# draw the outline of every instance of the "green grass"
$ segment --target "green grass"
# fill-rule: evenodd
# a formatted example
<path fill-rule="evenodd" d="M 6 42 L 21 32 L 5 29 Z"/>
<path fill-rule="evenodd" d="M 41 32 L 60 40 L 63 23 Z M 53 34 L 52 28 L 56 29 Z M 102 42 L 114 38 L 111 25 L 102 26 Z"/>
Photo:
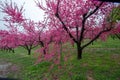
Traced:
<path fill-rule="evenodd" d="M 106 42 L 103 42 L 99 40 L 95 42 L 94 41 L 94 45 L 91 45 L 84 50 L 83 53 L 83 59 L 79 60 L 76 59 L 76 50 L 74 49 L 69 49 L 72 47 L 67 47 L 66 50 L 67 51 L 62 53 L 65 54 L 66 54 L 70 53 L 71 55 L 70 59 L 68 59 L 68 61 L 62 63 L 62 68 L 58 68 L 58 66 L 54 66 L 54 68 L 50 69 L 50 65 L 53 63 L 47 62 L 42 62 L 36 65 L 34 64 L 37 59 L 34 55 L 34 51 L 33 51 L 31 56 L 27 55 L 27 53 L 23 48 L 19 48 L 15 49 L 15 53 L 8 53 L 0 51 L 0 60 L 3 60 L 15 64 L 20 67 L 19 70 L 20 68 L 19 72 L 9 74 L 8 77 L 13 78 L 17 78 L 23 80 L 55 80 L 55 78 L 60 78 L 57 80 L 92 80 L 89 78 L 92 78 L 94 80 L 120 80 L 120 40 L 118 39 L 112 40 L 114 39 L 109 38 Z M 66 45 L 69 46 L 69 44 Z M 16 75 L 16 77 L 13 76 Z"/>

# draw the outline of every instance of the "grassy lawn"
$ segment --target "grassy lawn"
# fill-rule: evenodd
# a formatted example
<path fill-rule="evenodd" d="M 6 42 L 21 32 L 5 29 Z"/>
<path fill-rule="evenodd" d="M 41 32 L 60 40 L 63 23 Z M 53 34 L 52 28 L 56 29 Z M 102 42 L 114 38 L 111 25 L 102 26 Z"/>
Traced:
<path fill-rule="evenodd" d="M 83 59 L 79 60 L 76 59 L 76 53 L 75 46 L 72 50 L 70 46 L 66 48 L 66 51 L 63 51 L 63 54 L 67 54 L 68 51 L 71 54 L 70 59 L 69 59 L 65 62 L 63 62 L 62 67 L 63 68 L 59 68 L 56 66 L 53 67 L 55 68 L 50 69 L 50 65 L 53 63 L 46 62 L 42 62 L 36 65 L 35 64 L 35 60 L 36 62 L 37 58 L 35 58 L 34 51 L 33 51 L 31 56 L 27 55 L 27 53 L 22 47 L 15 49 L 15 53 L 7 53 L 3 51 L 0 51 L 0 61 L 10 62 L 18 67 L 18 71 L 9 73 L 8 76 L 10 78 L 15 78 L 19 80 L 120 80 L 120 40 L 116 39 L 114 40 L 110 38 L 105 42 L 103 42 L 99 40 L 95 42 L 84 50 L 83 55 Z M 70 44 L 66 45 L 69 46 L 69 45 Z"/>

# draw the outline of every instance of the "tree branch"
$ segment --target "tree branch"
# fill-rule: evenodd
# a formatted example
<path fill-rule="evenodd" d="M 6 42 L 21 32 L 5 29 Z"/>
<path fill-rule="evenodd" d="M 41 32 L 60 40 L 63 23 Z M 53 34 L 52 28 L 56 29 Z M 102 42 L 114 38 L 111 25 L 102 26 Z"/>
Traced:
<path fill-rule="evenodd" d="M 70 38 L 72 38 L 72 39 L 76 44 L 77 42 L 77 41 L 70 32 L 63 21 L 62 20 L 59 14 L 59 6 L 60 0 L 58 0 L 57 7 L 55 15 L 59 20 L 62 24 L 64 30 L 69 34 Z"/>
<path fill-rule="evenodd" d="M 91 41 L 86 44 L 82 46 L 82 49 L 86 47 L 96 40 L 98 37 L 99 39 L 99 37 L 102 33 L 110 31 L 112 28 L 111 26 L 110 28 L 99 32 Z"/>
<path fill-rule="evenodd" d="M 92 12 L 91 12 L 87 15 L 85 17 L 86 19 L 96 12 L 102 5 L 104 2 L 102 2 L 97 6 L 96 7 Z"/>
<path fill-rule="evenodd" d="M 79 39 L 79 33 L 78 26 L 76 26 L 76 32 L 77 42 Z"/>
<path fill-rule="evenodd" d="M 100 8 L 103 3 L 102 1 L 97 7 L 96 5 L 96 7 L 93 11 L 88 14 L 89 13 L 86 13 L 83 15 L 82 26 L 80 35 L 79 42 L 81 46 L 81 43 L 83 39 L 84 34 L 83 36 L 85 29 L 85 23 L 88 18 L 92 15 Z"/>

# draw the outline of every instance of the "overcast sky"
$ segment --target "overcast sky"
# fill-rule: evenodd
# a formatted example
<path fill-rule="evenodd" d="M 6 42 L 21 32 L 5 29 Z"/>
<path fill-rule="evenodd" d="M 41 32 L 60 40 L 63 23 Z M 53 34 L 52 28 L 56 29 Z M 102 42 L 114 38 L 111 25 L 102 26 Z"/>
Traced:
<path fill-rule="evenodd" d="M 16 2 L 18 5 L 19 6 L 23 5 L 23 3 L 25 3 L 24 7 L 25 11 L 24 13 L 26 18 L 29 19 L 31 19 L 35 21 L 43 20 L 43 18 L 44 12 L 37 7 L 34 1 L 35 0 L 12 0 L 12 2 Z M 0 29 L 6 29 L 6 27 L 2 24 L 4 24 L 1 20 L 0 23 Z M 0 19 L 2 19 L 2 18 L 4 14 L 3 15 L 0 11 Z M 4 0 L 0 0 L 1 1 L 6 1 Z M 11 0 L 6 0 L 9 1 Z"/>

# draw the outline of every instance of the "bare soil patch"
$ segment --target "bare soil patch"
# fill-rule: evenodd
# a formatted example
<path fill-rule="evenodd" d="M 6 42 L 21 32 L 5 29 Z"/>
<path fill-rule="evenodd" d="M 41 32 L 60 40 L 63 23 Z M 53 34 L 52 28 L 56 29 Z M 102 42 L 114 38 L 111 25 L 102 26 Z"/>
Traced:
<path fill-rule="evenodd" d="M 14 77 L 16 77 L 16 74 L 19 73 L 20 68 L 16 65 L 10 62 L 4 61 L 5 60 L 0 60 L 0 78 L 7 78 L 9 75 L 14 74 L 15 74 Z"/>
<path fill-rule="evenodd" d="M 92 71 L 88 71 L 87 76 L 87 80 L 94 80 L 92 76 L 93 74 L 93 72 Z"/>

